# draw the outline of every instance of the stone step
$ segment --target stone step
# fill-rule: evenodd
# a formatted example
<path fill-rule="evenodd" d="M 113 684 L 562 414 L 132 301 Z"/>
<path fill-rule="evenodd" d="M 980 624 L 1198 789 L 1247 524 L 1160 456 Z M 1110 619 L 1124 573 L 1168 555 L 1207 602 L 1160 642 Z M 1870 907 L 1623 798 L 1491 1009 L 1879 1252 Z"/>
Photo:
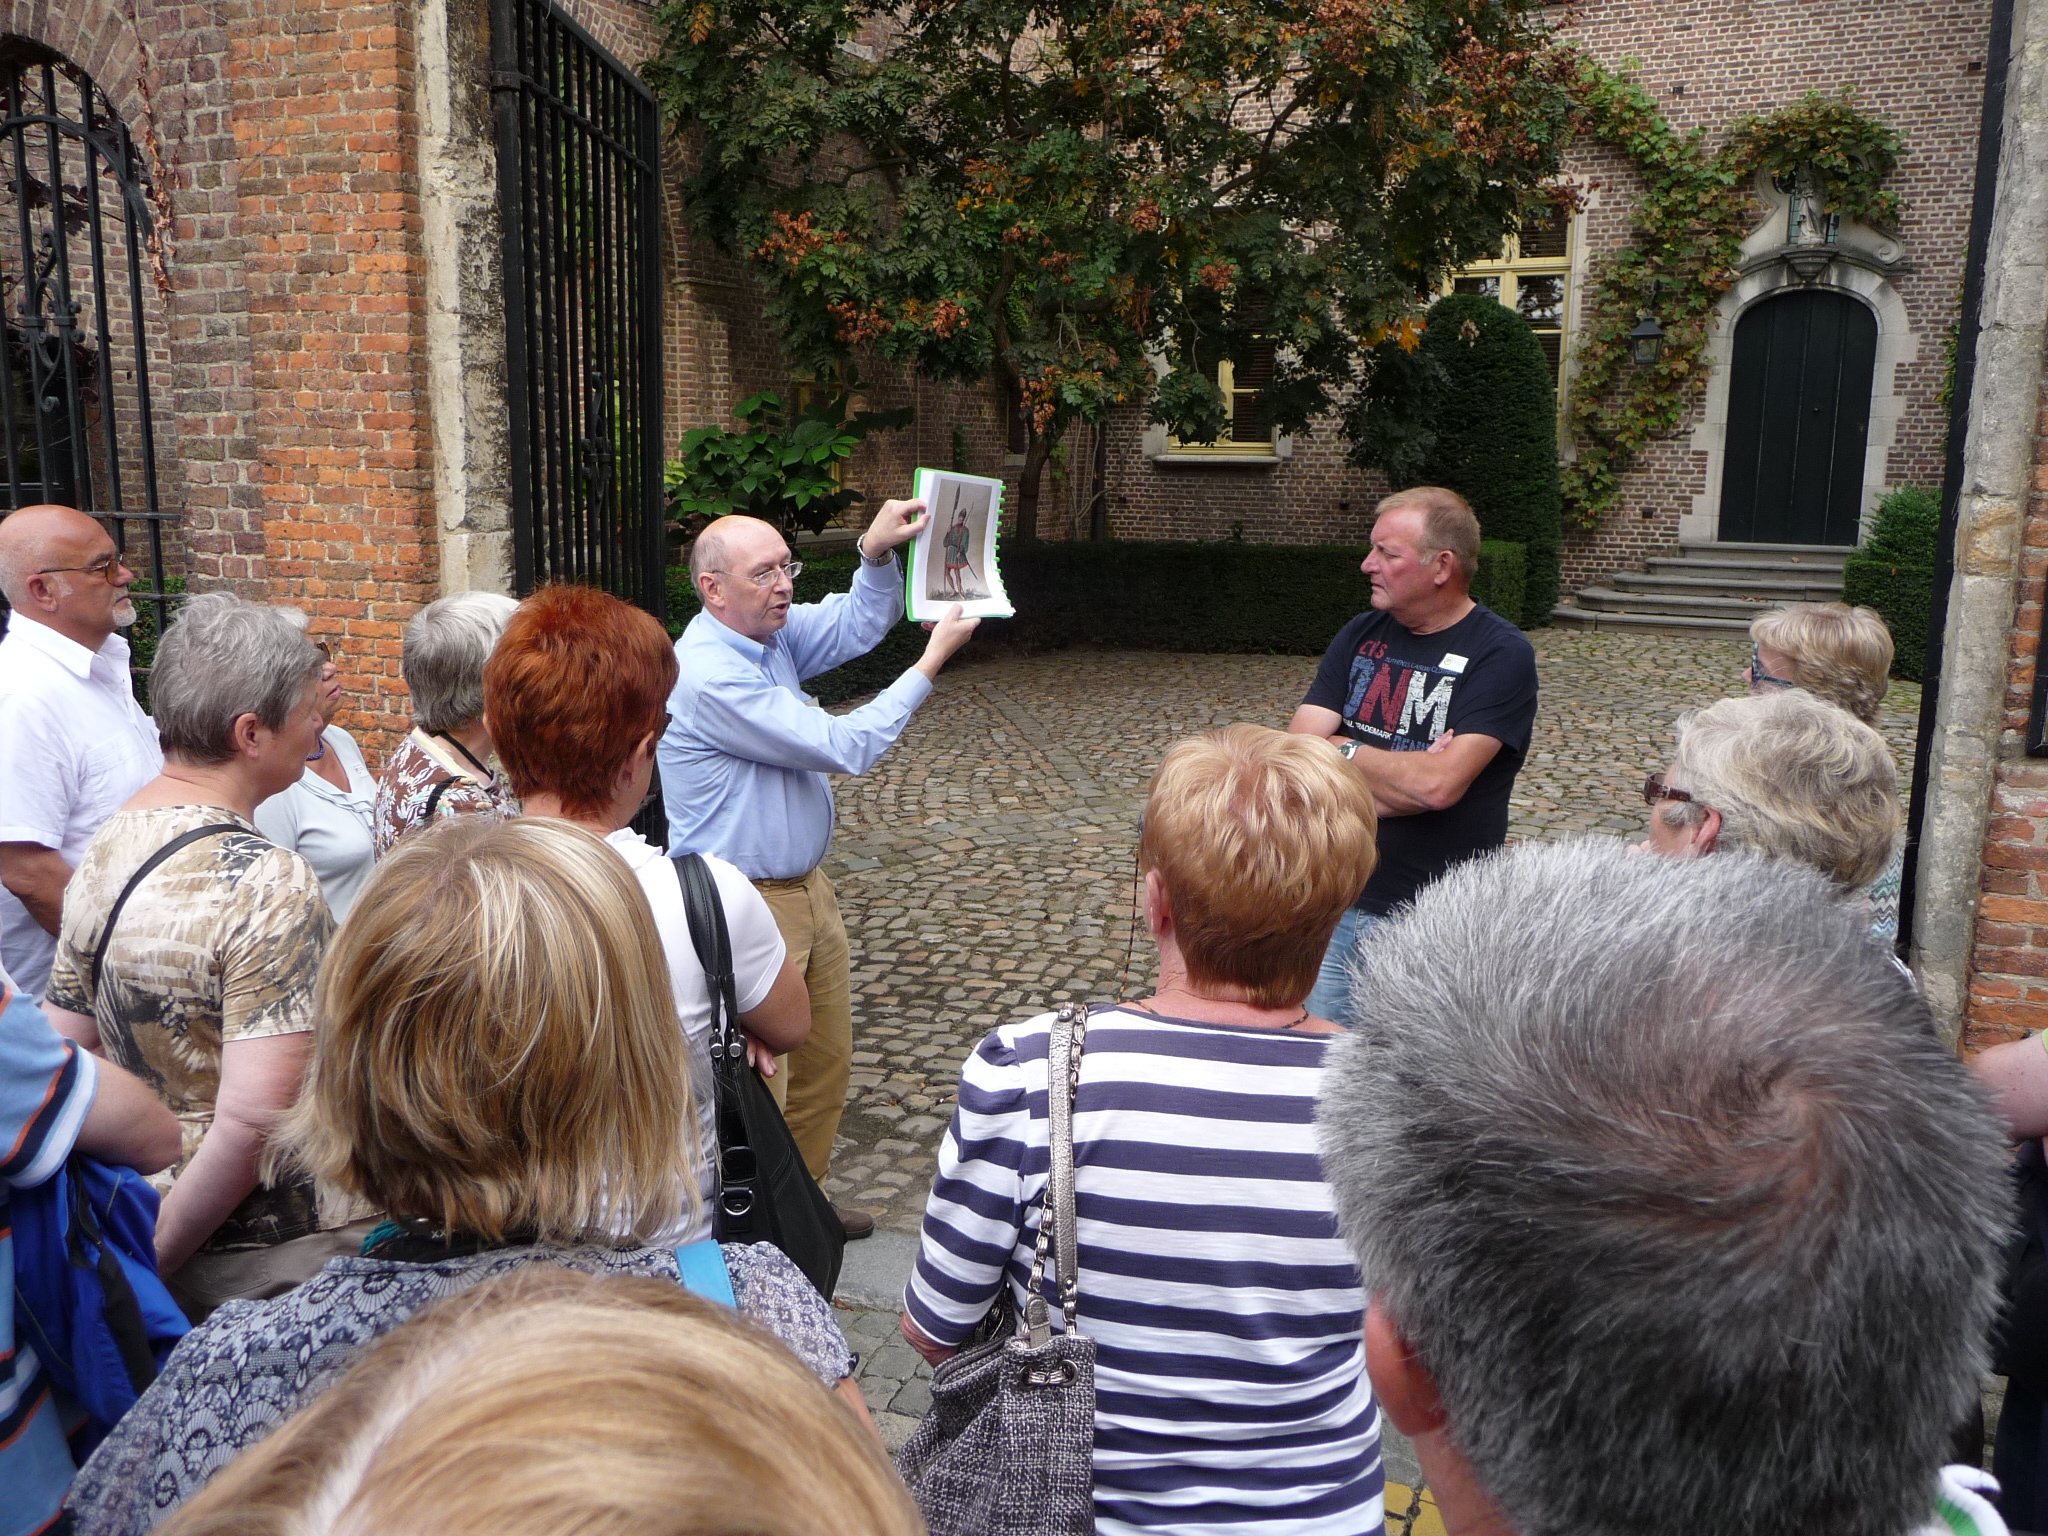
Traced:
<path fill-rule="evenodd" d="M 1742 620 L 1674 615 L 1598 611 L 1561 604 L 1553 610 L 1553 622 L 1562 627 L 1589 630 L 1622 631 L 1640 633 L 1685 633 L 1721 636 L 1741 636 L 1747 634 L 1747 622 Z"/>
<path fill-rule="evenodd" d="M 1840 583 L 1841 567 L 1787 561 L 1698 559 L 1687 556 L 1656 556 L 1645 560 L 1647 571 L 1651 575 L 1682 576 L 1738 582 L 1811 580 L 1823 583 Z"/>
<path fill-rule="evenodd" d="M 1626 592 L 1606 587 L 1591 587 L 1578 591 L 1576 601 L 1579 606 L 1597 611 L 1728 619 L 1744 623 L 1774 604 L 1771 598 L 1759 598 Z"/>
<path fill-rule="evenodd" d="M 1839 568 L 1854 546 L 1827 546 L 1720 542 L 1682 542 L 1678 546 L 1681 555 L 1687 559 L 1720 561 L 1740 564 L 1758 562 L 1771 564 L 1788 563 L 1808 566 L 1823 564 Z"/>
<path fill-rule="evenodd" d="M 1609 578 L 1609 586 L 1626 593 L 1740 597 L 1771 602 L 1824 602 L 1840 600 L 1842 585 L 1839 579 L 1831 581 L 1818 571 L 1811 579 L 1802 580 L 1777 577 L 1744 579 L 1738 574 L 1711 577 L 1681 576 L 1619 572 Z"/>

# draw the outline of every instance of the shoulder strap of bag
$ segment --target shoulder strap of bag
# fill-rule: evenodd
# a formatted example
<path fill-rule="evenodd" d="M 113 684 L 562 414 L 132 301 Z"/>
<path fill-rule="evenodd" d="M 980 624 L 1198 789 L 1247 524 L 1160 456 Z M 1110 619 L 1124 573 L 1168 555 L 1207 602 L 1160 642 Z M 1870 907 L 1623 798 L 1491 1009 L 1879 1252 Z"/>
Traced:
<path fill-rule="evenodd" d="M 189 830 L 160 847 L 144 860 L 121 890 L 109 911 L 93 954 L 89 982 L 96 999 L 101 967 L 120 915 L 132 895 L 146 877 L 165 861 L 188 845 L 208 837 L 246 831 L 245 827 L 235 823 L 215 823 Z"/>
<path fill-rule="evenodd" d="M 705 1239 L 675 1248 L 680 1281 L 685 1289 L 698 1296 L 737 1309 L 736 1297 L 720 1245 L 713 1239 Z"/>
<path fill-rule="evenodd" d="M 672 856 L 682 889 L 693 946 L 705 973 L 713 1011 L 714 1058 L 733 1059 L 744 1053 L 744 1042 L 740 1037 L 736 992 L 728 926 L 712 872 L 699 854 L 687 853 Z"/>
<path fill-rule="evenodd" d="M 1033 1346 L 1044 1344 L 1050 1336 L 1049 1314 L 1043 1296 L 1043 1278 L 1049 1256 L 1053 1260 L 1066 1333 L 1074 1335 L 1078 1295 L 1078 1269 L 1073 1132 L 1073 1114 L 1087 1026 L 1087 1004 L 1062 1004 L 1049 1034 L 1047 1066 L 1049 1171 L 1024 1322 Z"/>
<path fill-rule="evenodd" d="M 723 1222 L 718 1235 L 752 1240 L 759 1200 L 756 1159 L 739 1106 L 740 1076 L 746 1069 L 746 1042 L 739 1021 L 728 926 L 713 875 L 700 854 L 682 853 L 671 857 L 681 885 L 693 946 L 705 974 L 713 1018 L 710 1043 L 716 1103 L 706 1109 L 716 1116 L 718 1155 L 718 1206 Z"/>
<path fill-rule="evenodd" d="M 452 776 L 438 782 L 431 788 L 422 819 L 422 823 L 429 823 L 435 818 L 440 801 L 448 788 L 459 780 Z"/>

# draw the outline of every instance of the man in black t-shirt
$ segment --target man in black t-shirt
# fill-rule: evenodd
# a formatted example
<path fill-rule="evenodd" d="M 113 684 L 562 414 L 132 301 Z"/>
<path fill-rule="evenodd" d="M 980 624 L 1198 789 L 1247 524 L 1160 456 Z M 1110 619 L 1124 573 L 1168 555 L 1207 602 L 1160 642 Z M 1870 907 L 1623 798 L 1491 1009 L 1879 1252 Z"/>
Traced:
<path fill-rule="evenodd" d="M 1510 789 L 1529 748 L 1537 697 L 1534 650 L 1519 629 L 1470 598 L 1469 587 L 1478 563 L 1480 528 L 1467 502 L 1447 488 L 1418 487 L 1391 495 L 1377 507 L 1371 551 L 1361 567 L 1372 583 L 1371 610 L 1348 623 L 1334 639 L 1288 729 L 1332 740 L 1373 788 L 1380 816 L 1378 869 L 1334 935 L 1309 1005 L 1314 1015 L 1349 1022 L 1347 959 L 1363 931 L 1456 863 L 1501 846 L 1506 838 Z"/>

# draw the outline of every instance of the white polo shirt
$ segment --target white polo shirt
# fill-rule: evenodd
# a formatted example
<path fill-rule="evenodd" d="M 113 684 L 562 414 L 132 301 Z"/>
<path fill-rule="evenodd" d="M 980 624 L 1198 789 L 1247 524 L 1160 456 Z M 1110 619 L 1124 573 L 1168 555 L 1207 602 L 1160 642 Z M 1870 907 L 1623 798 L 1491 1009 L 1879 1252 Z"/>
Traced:
<path fill-rule="evenodd" d="M 112 634 L 95 653 L 28 616 L 15 611 L 0 642 L 0 842 L 28 842 L 54 849 L 75 868 L 98 827 L 162 768 L 156 728 L 134 699 L 129 670 L 130 650 L 126 639 Z M 0 959 L 23 993 L 39 1000 L 47 985 L 56 943 L 15 896 L 0 886 Z"/>

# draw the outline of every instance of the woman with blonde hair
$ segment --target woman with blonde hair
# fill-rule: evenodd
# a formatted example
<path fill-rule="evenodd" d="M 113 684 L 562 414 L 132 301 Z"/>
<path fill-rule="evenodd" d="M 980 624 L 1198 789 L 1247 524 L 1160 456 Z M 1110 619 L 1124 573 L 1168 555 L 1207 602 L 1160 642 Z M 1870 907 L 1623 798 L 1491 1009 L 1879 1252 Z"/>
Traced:
<path fill-rule="evenodd" d="M 434 1532 L 438 1536 L 556 1536 L 559 1532 L 601 1530 L 615 1536 L 922 1536 L 922 1522 L 871 1433 L 770 1336 L 714 1306 L 651 1278 L 600 1278 L 552 1266 L 531 1265 L 430 1307 L 378 1343 L 310 1407 L 234 1462 L 165 1525 L 165 1536 L 312 1536 L 323 1531 Z"/>
<path fill-rule="evenodd" d="M 225 1312 L 181 1341 L 158 1379 L 83 1470 L 70 1506 L 84 1536 L 142 1533 L 347 1367 L 375 1339 L 433 1300 L 533 1262 L 652 1277 L 730 1299 L 740 1313 L 764 1322 L 861 1414 L 847 1346 L 828 1305 L 781 1253 L 765 1245 L 668 1247 L 699 1199 L 698 1144 L 685 1045 L 652 917 L 635 877 L 602 841 L 563 821 L 457 818 L 412 834 L 378 867 L 331 949 L 316 992 L 317 1040 L 306 1092 L 279 1132 L 281 1147 L 313 1175 L 389 1214 L 356 1257 L 338 1259 L 288 1295 Z"/>
<path fill-rule="evenodd" d="M 1872 608 L 1836 603 L 1799 603 L 1769 609 L 1751 621 L 1752 662 L 1744 674 L 1752 696 L 1798 688 L 1840 708 L 1874 730 L 1881 727 L 1881 710 L 1895 653 L 1894 642 L 1882 617 Z M 1888 944 L 1896 942 L 1904 839 L 1896 836 L 1887 863 L 1864 890 L 1871 904 L 1873 936 Z"/>
<path fill-rule="evenodd" d="M 1086 1022 L 1072 1122 L 1080 1273 L 1076 1330 L 1095 1341 L 1094 1529 L 1117 1536 L 1358 1535 L 1379 1530 L 1382 1491 L 1376 1406 L 1363 1368 L 1361 1280 L 1339 1235 L 1317 1148 L 1313 1111 L 1335 1026 L 1305 1006 L 1337 921 L 1369 879 L 1376 861 L 1374 800 L 1365 782 L 1320 739 L 1241 724 L 1176 744 L 1152 780 L 1140 842 L 1144 918 L 1159 952 L 1158 987 L 1148 999 L 1098 1009 Z M 993 1030 L 963 1068 L 956 1114 L 942 1147 L 901 1327 L 907 1340 L 936 1364 L 971 1339 L 1005 1288 L 1024 1307 L 1048 1177 L 1048 1015 Z M 1056 1328 L 1062 1307 L 1047 1287 Z"/>

